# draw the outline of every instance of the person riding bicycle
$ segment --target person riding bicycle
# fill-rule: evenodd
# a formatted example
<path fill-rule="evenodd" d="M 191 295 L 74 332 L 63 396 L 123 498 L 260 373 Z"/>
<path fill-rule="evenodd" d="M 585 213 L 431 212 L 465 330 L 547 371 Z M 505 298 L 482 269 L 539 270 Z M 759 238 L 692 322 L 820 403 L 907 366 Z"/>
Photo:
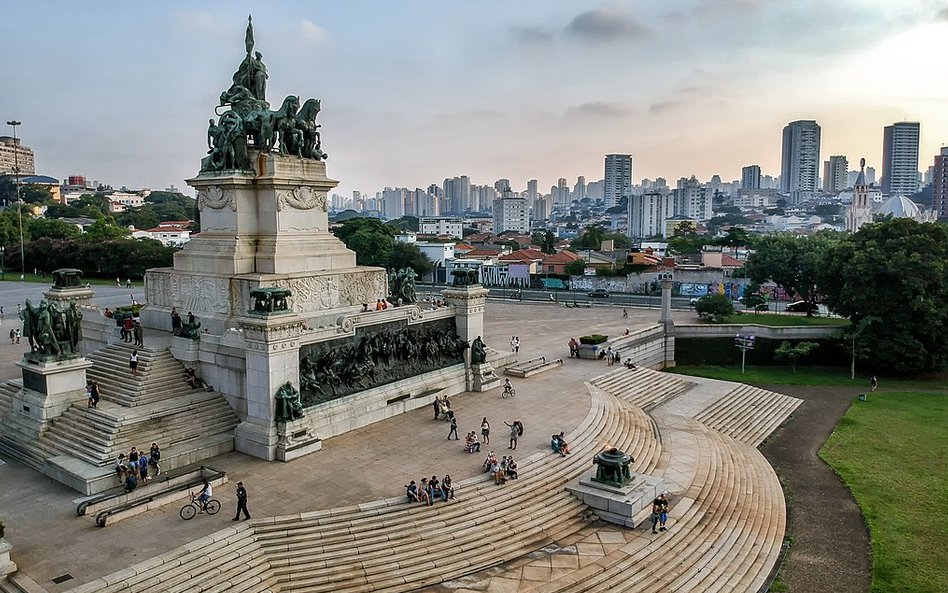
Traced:
<path fill-rule="evenodd" d="M 506 378 L 504 383 L 503 390 L 505 394 L 512 394 L 513 392 L 513 387 L 511 382 L 509 378 Z"/>
<path fill-rule="evenodd" d="M 202 513 L 205 509 L 207 501 L 211 498 L 212 494 L 212 487 L 208 480 L 204 479 L 201 493 L 198 498 L 198 502 L 200 503 L 201 511 Z"/>

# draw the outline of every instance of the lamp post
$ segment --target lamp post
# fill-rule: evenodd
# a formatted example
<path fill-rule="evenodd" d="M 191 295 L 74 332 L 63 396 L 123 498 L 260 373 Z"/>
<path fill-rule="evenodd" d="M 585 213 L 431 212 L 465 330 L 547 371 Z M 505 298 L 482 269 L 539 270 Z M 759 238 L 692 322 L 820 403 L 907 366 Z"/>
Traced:
<path fill-rule="evenodd" d="M 17 203 L 20 243 L 21 271 L 20 281 L 24 280 L 25 276 L 24 241 L 23 236 L 22 213 L 22 202 L 20 192 L 20 179 L 18 161 L 18 157 L 19 149 L 17 139 L 17 127 L 23 123 L 16 120 L 10 120 L 6 122 L 13 129 L 14 169 Z"/>
<path fill-rule="evenodd" d="M 0 280 L 5 280 L 5 247 L 0 244 Z"/>

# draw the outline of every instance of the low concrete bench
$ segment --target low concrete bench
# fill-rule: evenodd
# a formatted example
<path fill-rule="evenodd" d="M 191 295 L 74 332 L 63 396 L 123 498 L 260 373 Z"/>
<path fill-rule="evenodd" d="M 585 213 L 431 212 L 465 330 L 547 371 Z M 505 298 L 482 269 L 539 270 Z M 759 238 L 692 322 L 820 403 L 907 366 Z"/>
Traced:
<path fill-rule="evenodd" d="M 562 358 L 558 358 L 553 360 L 548 360 L 543 356 L 539 357 L 515 364 L 506 368 L 504 373 L 515 377 L 526 378 L 545 371 L 562 366 L 564 362 Z"/>

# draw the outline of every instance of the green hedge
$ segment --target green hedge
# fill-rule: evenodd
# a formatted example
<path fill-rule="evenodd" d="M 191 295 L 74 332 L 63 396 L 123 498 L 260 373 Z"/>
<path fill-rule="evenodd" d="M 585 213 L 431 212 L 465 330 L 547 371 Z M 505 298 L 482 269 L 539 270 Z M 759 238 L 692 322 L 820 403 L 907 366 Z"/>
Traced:
<path fill-rule="evenodd" d="M 712 365 L 716 366 L 741 365 L 741 351 L 734 345 L 734 337 L 725 338 L 675 338 L 675 360 L 677 365 Z M 798 366 L 816 365 L 821 366 L 849 366 L 850 357 L 839 339 L 808 339 L 806 340 L 789 340 L 793 343 L 804 341 L 818 342 L 819 346 L 813 353 L 797 362 Z M 754 349 L 747 352 L 746 365 L 789 365 L 787 361 L 774 360 L 774 353 L 784 340 L 776 340 L 757 337 Z"/>
<path fill-rule="evenodd" d="M 583 336 L 579 338 L 581 344 L 591 345 L 595 345 L 603 343 L 608 340 L 608 336 L 603 335 L 599 334 L 592 334 L 594 335 Z"/>

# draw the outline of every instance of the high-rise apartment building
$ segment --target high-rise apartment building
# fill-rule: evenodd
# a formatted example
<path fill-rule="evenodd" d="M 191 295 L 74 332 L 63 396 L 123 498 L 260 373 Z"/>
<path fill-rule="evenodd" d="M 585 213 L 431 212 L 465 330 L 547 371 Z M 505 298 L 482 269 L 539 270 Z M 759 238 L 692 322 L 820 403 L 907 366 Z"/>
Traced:
<path fill-rule="evenodd" d="M 933 180 L 933 207 L 936 215 L 939 220 L 948 220 L 948 147 L 942 147 L 939 154 L 935 156 L 934 161 Z"/>
<path fill-rule="evenodd" d="M 883 194 L 908 196 L 918 191 L 919 181 L 918 161 L 920 126 L 918 122 L 900 122 L 884 127 L 883 155 L 881 187 Z"/>
<path fill-rule="evenodd" d="M 742 168 L 741 185 L 741 190 L 751 190 L 760 189 L 761 185 L 761 170 L 759 165 L 750 165 Z"/>
<path fill-rule="evenodd" d="M 498 193 L 498 194 L 502 195 L 511 191 L 511 187 L 509 179 L 502 178 L 497 180 L 494 184 L 494 188 Z"/>
<path fill-rule="evenodd" d="M 638 195 L 634 195 L 629 198 L 628 207 L 628 234 L 631 239 L 646 239 L 663 233 L 665 219 L 671 217 L 673 208 L 672 197 L 665 191 L 653 191 Z"/>
<path fill-rule="evenodd" d="M 781 190 L 790 193 L 793 200 L 797 201 L 819 190 L 818 184 L 820 160 L 820 147 L 821 129 L 815 120 L 798 120 L 788 124 L 783 130 L 781 176 Z"/>
<path fill-rule="evenodd" d="M 681 178 L 678 183 L 678 188 L 674 191 L 673 206 L 672 216 L 684 216 L 688 218 L 703 221 L 709 220 L 712 216 L 713 195 L 710 190 L 699 182 L 693 175 L 690 179 Z"/>
<path fill-rule="evenodd" d="M 573 189 L 573 199 L 578 201 L 582 200 L 586 198 L 586 180 L 584 176 L 579 176 L 575 185 Z"/>
<path fill-rule="evenodd" d="M 508 194 L 508 197 L 501 197 L 493 201 L 493 226 L 495 234 L 499 234 L 505 231 L 514 231 L 520 233 L 530 233 L 529 211 L 525 198 L 513 197 Z"/>
<path fill-rule="evenodd" d="M 14 142 L 14 138 L 9 136 L 0 136 L 0 174 L 5 175 L 13 175 L 15 166 L 19 167 L 19 174 L 21 177 L 35 175 L 35 171 L 34 154 L 32 149 L 22 145 L 22 140 L 18 137 Z"/>
<path fill-rule="evenodd" d="M 824 161 L 823 174 L 823 191 L 829 193 L 843 191 L 848 185 L 848 161 L 846 157 L 842 155 L 834 155 L 829 157 L 829 160 Z"/>
<path fill-rule="evenodd" d="M 632 156 L 627 154 L 609 154 L 605 156 L 604 171 L 604 183 L 603 198 L 605 207 L 610 208 L 618 205 L 621 199 L 631 194 L 632 180 Z"/>

